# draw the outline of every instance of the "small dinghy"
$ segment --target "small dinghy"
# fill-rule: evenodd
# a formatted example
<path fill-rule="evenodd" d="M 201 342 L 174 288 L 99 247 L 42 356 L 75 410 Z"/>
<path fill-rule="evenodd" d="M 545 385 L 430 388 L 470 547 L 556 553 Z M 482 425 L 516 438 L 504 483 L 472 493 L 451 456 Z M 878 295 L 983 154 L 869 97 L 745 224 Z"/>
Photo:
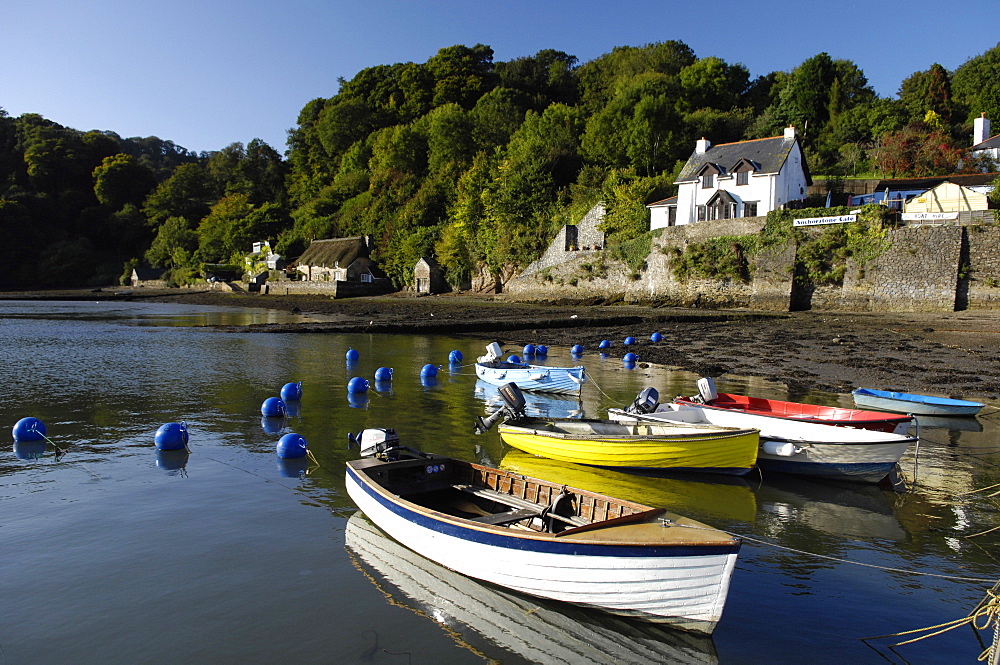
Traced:
<path fill-rule="evenodd" d="M 986 405 L 979 402 L 907 393 L 861 388 L 852 391 L 856 405 L 868 408 L 915 415 L 934 416 L 974 416 Z"/>
<path fill-rule="evenodd" d="M 610 420 L 542 418 L 526 417 L 524 397 L 513 383 L 503 386 L 498 391 L 504 402 L 502 409 L 487 420 L 479 419 L 475 430 L 482 434 L 497 418 L 506 420 L 497 427 L 502 440 L 518 450 L 550 459 L 606 468 L 667 471 L 691 471 L 745 476 L 756 463 L 760 432 L 752 428 L 721 427 L 710 423 L 694 423 L 690 424 L 645 422 L 622 423 Z"/>
<path fill-rule="evenodd" d="M 884 412 L 818 405 L 747 396 L 738 394 L 718 393 L 712 378 L 700 378 L 697 383 L 700 394 L 690 397 L 678 396 L 674 401 L 678 403 L 696 403 L 704 408 L 721 409 L 807 422 L 905 434 L 913 423 L 912 417 L 891 415 Z"/>
<path fill-rule="evenodd" d="M 658 508 L 451 458 L 404 448 L 391 429 L 369 429 L 350 439 L 360 445 L 363 458 L 347 462 L 346 487 L 351 499 L 373 523 L 398 542 L 429 559 L 462 574 L 522 593 L 662 623 L 694 632 L 711 633 L 721 617 L 741 542 L 737 537 Z"/>
<path fill-rule="evenodd" d="M 520 390 L 574 395 L 580 395 L 582 385 L 586 380 L 585 370 L 583 366 L 567 367 L 553 367 L 506 361 L 501 358 L 503 353 L 498 343 L 494 342 L 487 346 L 487 354 L 476 359 L 475 370 L 478 378 L 487 383 L 498 386 L 513 382 Z"/>

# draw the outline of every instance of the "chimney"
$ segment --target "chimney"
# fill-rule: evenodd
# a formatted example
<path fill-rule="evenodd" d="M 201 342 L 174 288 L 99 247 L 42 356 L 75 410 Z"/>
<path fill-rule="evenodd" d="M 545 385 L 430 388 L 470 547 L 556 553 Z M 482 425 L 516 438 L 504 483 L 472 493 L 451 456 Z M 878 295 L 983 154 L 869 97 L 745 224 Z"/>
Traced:
<path fill-rule="evenodd" d="M 695 152 L 698 154 L 702 154 L 706 153 L 711 146 L 711 143 L 706 139 L 703 136 L 700 140 L 696 141 L 696 148 Z"/>
<path fill-rule="evenodd" d="M 784 129 L 783 135 L 784 139 L 794 139 L 796 136 L 796 130 L 794 126 L 789 126 Z"/>
<path fill-rule="evenodd" d="M 980 118 L 974 119 L 973 146 L 977 145 L 991 138 L 990 120 L 985 117 L 985 113 L 982 113 Z"/>

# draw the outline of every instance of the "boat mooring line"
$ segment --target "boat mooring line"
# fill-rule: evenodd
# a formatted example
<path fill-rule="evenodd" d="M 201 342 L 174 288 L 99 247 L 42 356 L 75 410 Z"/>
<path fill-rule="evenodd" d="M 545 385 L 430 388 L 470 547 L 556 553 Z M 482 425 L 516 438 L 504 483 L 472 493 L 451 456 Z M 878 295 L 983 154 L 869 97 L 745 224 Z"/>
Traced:
<path fill-rule="evenodd" d="M 729 535 L 758 544 L 763 545 L 796 553 L 841 563 L 849 564 L 891 572 L 932 577 L 944 579 L 961 581 L 992 582 L 996 580 L 988 578 L 957 576 L 896 568 L 861 562 L 806 551 L 777 544 L 750 536 L 709 527 L 701 527 L 679 524 L 675 524 L 671 526 L 687 528 L 720 531 Z"/>

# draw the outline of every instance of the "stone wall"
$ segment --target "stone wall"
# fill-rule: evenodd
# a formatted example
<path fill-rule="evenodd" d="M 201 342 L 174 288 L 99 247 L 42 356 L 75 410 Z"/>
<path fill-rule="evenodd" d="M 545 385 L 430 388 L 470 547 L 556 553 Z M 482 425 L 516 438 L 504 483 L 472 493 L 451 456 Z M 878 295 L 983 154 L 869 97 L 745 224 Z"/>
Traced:
<path fill-rule="evenodd" d="M 644 270 L 637 276 L 621 263 L 607 258 L 602 251 L 559 252 L 559 259 L 533 272 L 526 271 L 507 283 L 505 291 L 532 297 L 552 297 L 584 300 L 598 298 L 710 308 L 746 308 L 775 311 L 806 309 L 832 311 L 951 311 L 967 309 L 1000 309 L 1000 226 L 992 224 L 902 227 L 888 232 L 889 250 L 864 264 L 848 258 L 843 286 L 813 286 L 794 283 L 797 247 L 794 242 L 778 250 L 752 258 L 752 280 L 748 285 L 735 280 L 676 280 L 668 264 L 674 248 L 683 250 L 688 244 L 722 236 L 740 236 L 759 232 L 764 227 L 765 217 L 710 221 L 661 229 L 653 239 Z"/>

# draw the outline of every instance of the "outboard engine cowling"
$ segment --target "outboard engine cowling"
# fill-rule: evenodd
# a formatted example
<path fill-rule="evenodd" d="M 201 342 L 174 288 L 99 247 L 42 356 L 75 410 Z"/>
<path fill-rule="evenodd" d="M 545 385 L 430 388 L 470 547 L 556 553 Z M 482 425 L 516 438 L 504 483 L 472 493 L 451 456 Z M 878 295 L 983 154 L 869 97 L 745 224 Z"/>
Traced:
<path fill-rule="evenodd" d="M 646 414 L 654 412 L 659 404 L 658 399 L 658 392 L 655 388 L 647 387 L 640 392 L 632 403 L 626 410 L 627 413 L 634 414 Z"/>
<path fill-rule="evenodd" d="M 705 377 L 699 379 L 697 382 L 699 393 L 703 403 L 708 403 L 718 398 L 713 378 Z"/>
<path fill-rule="evenodd" d="M 496 341 L 486 346 L 487 355 L 481 356 L 477 359 L 480 362 L 493 362 L 502 358 L 503 352 L 501 346 Z"/>
<path fill-rule="evenodd" d="M 486 433 L 498 420 L 515 420 L 525 417 L 525 398 L 515 383 L 509 382 L 499 387 L 498 391 L 503 401 L 503 405 L 496 411 L 491 414 L 486 418 L 477 417 L 474 428 L 476 434 Z"/>
<path fill-rule="evenodd" d="M 348 434 L 349 443 L 359 446 L 361 457 L 371 457 L 382 456 L 400 448 L 400 440 L 394 429 L 388 428 L 372 428 L 364 430 L 356 435 Z"/>

